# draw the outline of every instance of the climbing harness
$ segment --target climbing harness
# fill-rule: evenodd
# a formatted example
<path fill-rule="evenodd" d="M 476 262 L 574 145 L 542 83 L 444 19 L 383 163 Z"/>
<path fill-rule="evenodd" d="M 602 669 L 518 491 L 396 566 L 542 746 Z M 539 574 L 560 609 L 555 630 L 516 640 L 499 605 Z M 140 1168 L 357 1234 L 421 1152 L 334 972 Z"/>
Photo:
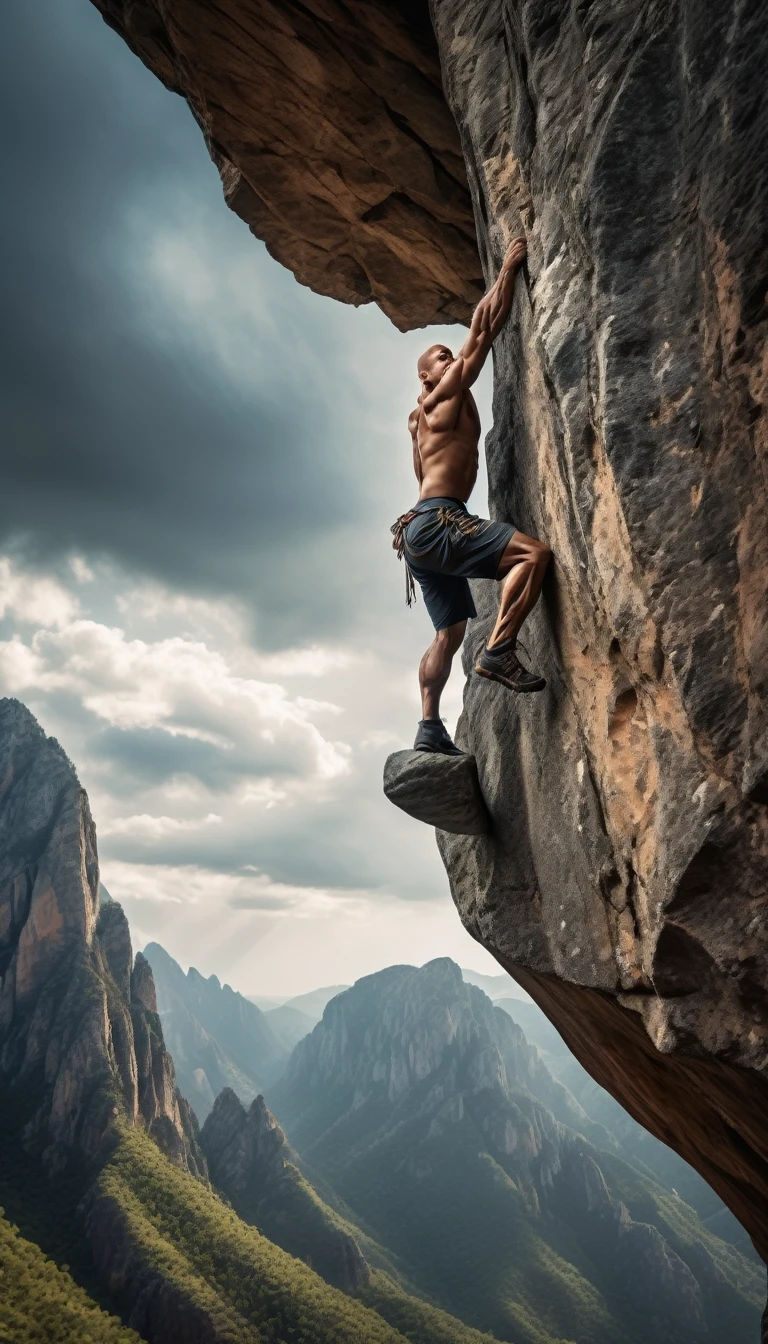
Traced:
<path fill-rule="evenodd" d="M 481 534 L 492 524 L 476 515 L 470 515 L 462 508 L 442 505 L 436 510 L 439 523 L 445 526 L 454 544 L 464 537 Z M 398 518 L 390 529 L 393 536 L 393 547 L 400 561 L 405 559 L 406 605 L 411 608 L 416 598 L 415 582 L 405 555 L 406 545 L 405 533 L 409 523 L 422 511 L 413 509 Z M 426 555 L 432 548 L 432 545 L 422 552 L 409 546 L 410 553 L 416 561 L 420 555 Z"/>
<path fill-rule="evenodd" d="M 389 529 L 393 536 L 392 550 L 396 552 L 398 560 L 405 560 L 405 530 L 408 525 L 416 516 L 416 509 L 412 509 L 407 513 L 401 513 Z M 406 559 L 405 564 L 405 603 L 406 607 L 412 607 L 416 599 L 416 585 Z"/>

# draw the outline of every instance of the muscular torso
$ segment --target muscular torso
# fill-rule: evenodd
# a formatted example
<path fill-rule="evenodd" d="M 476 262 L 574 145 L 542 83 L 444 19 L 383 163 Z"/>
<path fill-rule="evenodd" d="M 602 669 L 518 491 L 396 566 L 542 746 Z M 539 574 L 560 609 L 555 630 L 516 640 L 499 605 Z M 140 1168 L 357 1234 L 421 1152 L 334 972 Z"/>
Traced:
<path fill-rule="evenodd" d="M 479 414 L 471 391 L 465 390 L 455 398 L 455 413 L 450 414 L 450 425 L 437 431 L 430 428 L 420 404 L 410 415 L 409 426 L 413 443 L 415 469 L 420 482 L 419 499 L 446 497 L 467 501 L 475 484 L 478 472 L 478 448 L 481 429 Z"/>

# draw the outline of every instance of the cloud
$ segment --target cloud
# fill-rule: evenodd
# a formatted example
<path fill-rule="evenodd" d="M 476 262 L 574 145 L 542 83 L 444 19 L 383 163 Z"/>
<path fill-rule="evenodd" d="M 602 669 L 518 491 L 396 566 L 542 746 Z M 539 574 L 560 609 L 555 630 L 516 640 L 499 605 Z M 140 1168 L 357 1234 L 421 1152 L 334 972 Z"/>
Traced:
<path fill-rule="evenodd" d="M 152 641 L 127 636 L 125 630 L 76 615 L 79 605 L 57 586 L 32 579 L 6 562 L 0 573 L 0 592 L 8 592 L 7 609 L 31 592 L 38 618 L 43 617 L 47 625 L 25 637 L 17 631 L 10 640 L 0 642 L 0 676 L 11 693 L 23 696 L 35 691 L 64 693 L 77 700 L 92 717 L 121 732 L 156 732 L 173 739 L 186 739 L 213 750 L 220 760 L 233 757 L 229 772 L 244 781 L 255 776 L 267 776 L 318 786 L 348 771 L 350 749 L 345 742 L 325 737 L 314 720 L 333 718 L 342 711 L 332 703 L 289 693 L 283 685 L 233 670 L 226 655 L 200 640 L 174 635 Z M 250 661 L 248 648 L 240 650 L 241 665 Z M 64 613 L 69 613 L 69 624 L 62 623 Z"/>
<path fill-rule="evenodd" d="M 8 272 L 0 371 L 4 410 L 4 486 L 0 501 L 0 539 L 45 564 L 63 555 L 76 555 L 80 580 L 100 555 L 185 592 L 238 597 L 251 611 L 262 650 L 309 643 L 376 627 L 400 606 L 400 576 L 389 548 L 388 524 L 411 501 L 413 488 L 406 420 L 417 390 L 413 365 L 426 335 L 398 336 L 377 309 L 349 310 L 298 286 L 223 203 L 219 179 L 186 103 L 164 90 L 85 0 L 40 0 L 35 5 L 14 5 L 7 16 L 0 95 L 1 124 L 11 127 L 4 171 L 13 184 L 0 219 L 0 246 L 15 262 Z"/>
<path fill-rule="evenodd" d="M 163 869 L 194 869 L 234 881 L 244 874 L 268 872 L 282 890 L 390 893 L 406 900 L 430 900 L 442 884 L 430 837 L 389 806 L 380 791 L 383 749 L 398 742 L 392 719 L 409 713 L 414 688 L 369 650 L 364 656 L 340 646 L 287 649 L 278 655 L 254 650 L 240 605 L 184 597 L 154 584 L 149 590 L 114 569 L 97 567 L 85 588 L 69 566 L 44 582 L 16 562 L 0 560 L 0 603 L 7 616 L 0 624 L 0 678 L 6 690 L 26 700 L 75 761 L 91 797 L 103 859 Z M 49 622 L 38 626 L 20 618 L 27 594 L 42 593 L 35 613 Z"/>
<path fill-rule="evenodd" d="M 17 2 L 8 7 L 0 55 L 0 115 L 7 132 L 0 246 L 6 259 L 0 386 L 3 479 L 0 506 L 0 676 L 5 690 L 20 694 L 76 763 L 96 818 L 106 885 L 125 901 L 135 938 L 159 937 L 173 954 L 253 988 L 305 989 L 320 980 L 347 980 L 392 960 L 421 960 L 471 944 L 458 925 L 431 833 L 387 804 L 380 788 L 386 751 L 411 742 L 418 713 L 416 665 L 432 633 L 422 607 L 406 614 L 387 527 L 416 493 L 406 423 L 416 395 L 415 360 L 425 345 L 457 335 L 446 328 L 399 336 L 376 309 L 348 310 L 299 287 L 223 204 L 220 183 L 188 108 L 147 72 L 87 0 Z M 459 711 L 462 682 L 455 678 L 444 703 L 449 719 Z M 488 415 L 488 381 L 477 385 L 481 410 Z"/>

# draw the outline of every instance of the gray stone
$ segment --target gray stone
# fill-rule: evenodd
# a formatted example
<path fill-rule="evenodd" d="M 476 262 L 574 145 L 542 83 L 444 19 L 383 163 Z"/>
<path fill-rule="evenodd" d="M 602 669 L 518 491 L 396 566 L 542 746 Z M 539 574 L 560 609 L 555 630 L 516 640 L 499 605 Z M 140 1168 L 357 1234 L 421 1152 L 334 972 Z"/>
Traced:
<path fill-rule="evenodd" d="M 413 818 L 452 834 L 478 836 L 491 834 L 491 822 L 480 787 L 475 759 L 472 755 L 449 756 L 412 750 L 404 750 L 390 754 L 385 763 L 383 785 L 386 797 Z"/>

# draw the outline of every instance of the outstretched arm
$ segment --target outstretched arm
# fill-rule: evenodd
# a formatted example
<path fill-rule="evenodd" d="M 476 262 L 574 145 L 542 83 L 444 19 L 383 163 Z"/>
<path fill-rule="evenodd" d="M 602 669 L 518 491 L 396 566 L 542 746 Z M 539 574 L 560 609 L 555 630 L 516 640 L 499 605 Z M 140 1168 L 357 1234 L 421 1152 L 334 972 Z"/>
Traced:
<path fill-rule="evenodd" d="M 479 375 L 492 344 L 506 322 L 511 309 L 516 275 L 526 255 L 527 250 L 525 238 L 518 237 L 510 245 L 495 283 L 480 302 L 475 310 L 469 332 L 458 357 L 464 360 L 464 371 L 461 385 L 468 388 Z"/>
<path fill-rule="evenodd" d="M 524 237 L 518 237 L 510 244 L 495 283 L 476 307 L 467 337 L 460 351 L 437 385 L 425 400 L 424 407 L 426 414 L 440 402 L 471 386 L 476 380 L 484 364 L 492 344 L 504 325 L 511 309 L 516 275 L 527 253 L 527 246 Z"/>

